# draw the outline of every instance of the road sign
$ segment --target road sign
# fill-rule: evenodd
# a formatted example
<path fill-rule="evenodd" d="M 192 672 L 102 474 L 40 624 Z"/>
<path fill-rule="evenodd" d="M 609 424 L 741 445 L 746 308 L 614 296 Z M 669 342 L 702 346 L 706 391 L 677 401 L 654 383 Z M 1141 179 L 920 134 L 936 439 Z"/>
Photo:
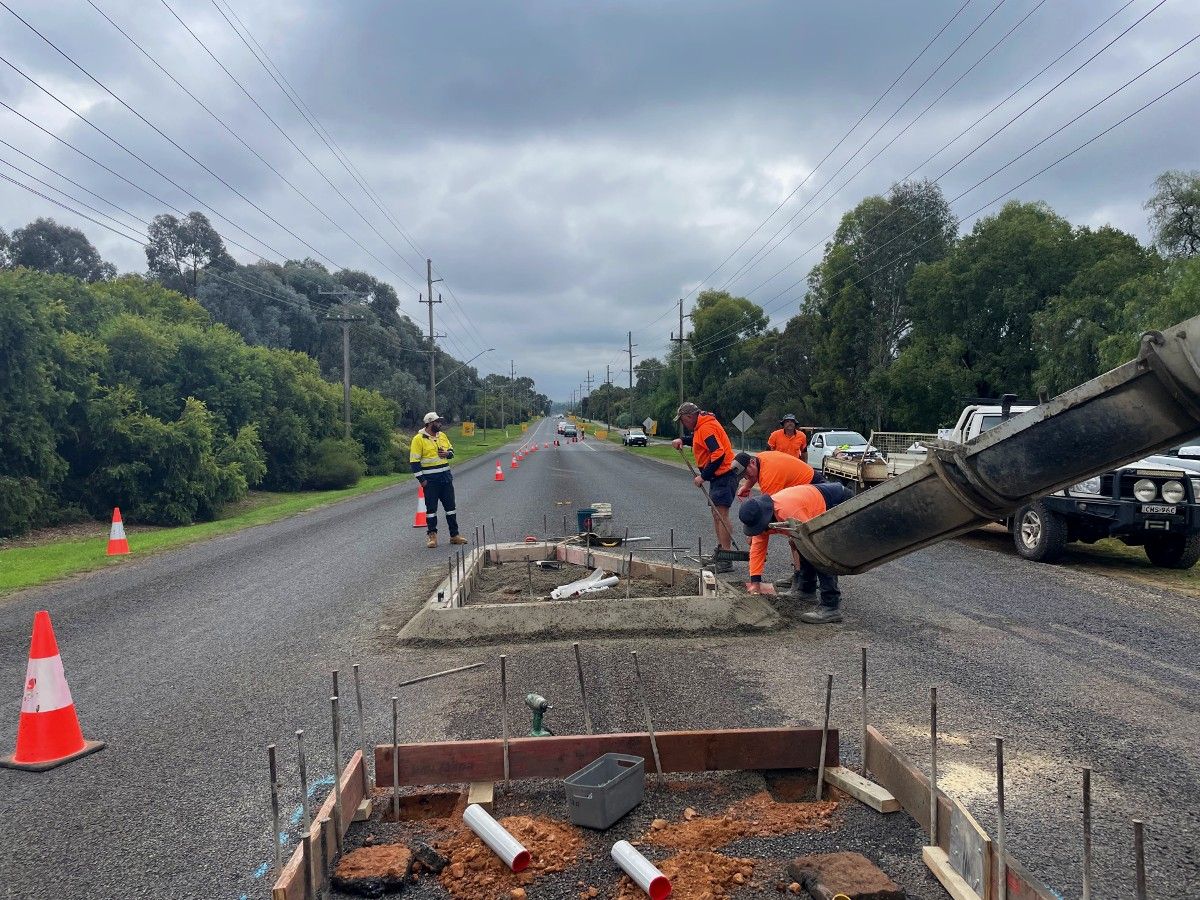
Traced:
<path fill-rule="evenodd" d="M 461 425 L 461 433 L 463 437 L 470 437 L 474 436 L 476 427 L 475 423 L 470 421 L 463 421 Z"/>
<path fill-rule="evenodd" d="M 745 432 L 754 424 L 754 420 L 744 409 L 734 418 L 733 423 L 739 430 L 742 438 L 741 442 L 743 451 L 745 448 Z"/>
<path fill-rule="evenodd" d="M 658 422 L 649 416 L 642 422 L 645 432 L 649 435 L 656 435 Z"/>

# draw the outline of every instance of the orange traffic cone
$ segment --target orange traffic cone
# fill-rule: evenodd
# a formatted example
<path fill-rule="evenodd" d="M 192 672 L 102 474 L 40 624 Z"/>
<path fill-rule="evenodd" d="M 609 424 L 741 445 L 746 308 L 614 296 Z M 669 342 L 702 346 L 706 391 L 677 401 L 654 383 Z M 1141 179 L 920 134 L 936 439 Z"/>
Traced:
<path fill-rule="evenodd" d="M 129 554 L 130 550 L 124 529 L 122 517 L 119 507 L 114 507 L 107 550 L 107 555 L 122 555 Z"/>
<path fill-rule="evenodd" d="M 498 460 L 496 466 L 494 478 L 495 482 L 502 482 L 506 479 L 502 468 L 502 464 L 500 460 Z"/>
<path fill-rule="evenodd" d="M 417 505 L 413 523 L 413 528 L 423 528 L 427 527 L 427 512 L 424 489 L 422 484 L 418 484 Z"/>
<path fill-rule="evenodd" d="M 98 750 L 105 746 L 104 742 L 84 740 L 66 679 L 48 612 L 39 610 L 35 615 L 24 693 L 18 728 L 15 754 L 0 759 L 0 766 L 38 771 L 43 771 Z"/>
<path fill-rule="evenodd" d="M 519 464 L 516 456 L 514 454 L 511 459 L 510 469 L 519 469 Z"/>

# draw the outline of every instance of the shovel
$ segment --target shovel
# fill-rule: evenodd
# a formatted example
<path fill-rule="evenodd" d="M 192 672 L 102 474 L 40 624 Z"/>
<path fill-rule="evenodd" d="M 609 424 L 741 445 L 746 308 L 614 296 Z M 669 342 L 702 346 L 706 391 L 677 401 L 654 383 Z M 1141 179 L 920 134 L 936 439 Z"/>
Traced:
<path fill-rule="evenodd" d="M 704 497 L 714 516 L 722 525 L 717 508 L 706 490 L 702 485 L 697 487 Z M 682 449 L 677 448 L 677 451 L 687 466 L 693 477 L 699 476 L 698 472 L 683 452 Z M 729 535 L 732 547 L 740 551 L 737 543 L 733 539 L 731 531 Z M 718 553 L 722 552 L 718 549 Z"/>

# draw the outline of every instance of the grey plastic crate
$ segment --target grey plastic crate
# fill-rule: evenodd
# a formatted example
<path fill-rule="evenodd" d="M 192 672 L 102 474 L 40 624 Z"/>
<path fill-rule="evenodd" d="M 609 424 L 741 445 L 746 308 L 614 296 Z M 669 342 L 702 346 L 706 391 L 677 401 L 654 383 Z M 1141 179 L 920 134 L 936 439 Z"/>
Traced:
<path fill-rule="evenodd" d="M 616 753 L 608 753 L 564 780 L 570 819 L 576 825 L 603 830 L 609 827 L 641 802 L 644 795 L 644 758 Z"/>

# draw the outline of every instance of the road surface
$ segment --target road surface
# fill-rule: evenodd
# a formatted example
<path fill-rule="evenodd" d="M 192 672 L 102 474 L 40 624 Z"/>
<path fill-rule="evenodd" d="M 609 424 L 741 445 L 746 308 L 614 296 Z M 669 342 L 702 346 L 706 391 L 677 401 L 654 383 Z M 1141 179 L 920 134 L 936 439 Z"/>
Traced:
<path fill-rule="evenodd" d="M 287 816 L 297 808 L 293 731 L 306 728 L 310 779 L 330 776 L 330 670 L 349 685 L 351 662 L 362 664 L 371 739 L 390 739 L 390 699 L 401 679 L 508 653 L 517 696 L 534 689 L 559 701 L 553 714 L 562 731 L 579 727 L 569 641 L 503 647 L 397 648 L 394 636 L 448 556 L 425 549 L 423 532 L 411 528 L 414 485 L 403 485 L 305 515 L 0 600 L 0 685 L 10 685 L 8 712 L 0 711 L 0 747 L 12 747 L 33 612 L 50 609 L 86 736 L 109 742 L 102 752 L 40 776 L 0 769 L 0 886 L 18 898 L 268 897 L 270 830 L 265 746 L 279 744 Z M 939 686 L 943 783 L 992 829 L 992 735 L 1009 739 L 1008 822 L 1012 852 L 1066 897 L 1079 897 L 1079 765 L 1095 766 L 1096 896 L 1133 897 L 1132 817 L 1145 818 L 1151 897 L 1184 898 L 1200 881 L 1200 769 L 1195 739 L 1200 730 L 1199 606 L 1190 598 L 950 542 L 843 581 L 846 623 L 830 627 L 794 625 L 772 634 L 588 641 L 586 648 L 597 729 L 638 729 L 626 659 L 631 648 L 641 651 L 660 729 L 781 724 L 818 717 L 824 673 L 835 674 L 835 722 L 843 727 L 847 759 L 857 755 L 859 647 L 870 648 L 870 717 L 918 761 L 927 760 L 927 688 Z M 501 540 L 560 531 L 563 515 L 594 501 L 611 501 L 619 527 L 664 539 L 672 526 L 681 543 L 713 545 L 708 513 L 686 473 L 590 440 L 531 455 L 502 485 L 493 482 L 494 459 L 474 460 L 456 471 L 456 487 L 464 533 L 495 520 Z M 401 691 L 401 739 L 474 738 L 495 733 L 495 669 L 489 667 Z M 773 549 L 771 573 L 786 573 L 781 547 Z M 357 743 L 350 710 L 343 748 Z M 536 436 L 551 441 L 554 421 L 545 420 Z"/>

